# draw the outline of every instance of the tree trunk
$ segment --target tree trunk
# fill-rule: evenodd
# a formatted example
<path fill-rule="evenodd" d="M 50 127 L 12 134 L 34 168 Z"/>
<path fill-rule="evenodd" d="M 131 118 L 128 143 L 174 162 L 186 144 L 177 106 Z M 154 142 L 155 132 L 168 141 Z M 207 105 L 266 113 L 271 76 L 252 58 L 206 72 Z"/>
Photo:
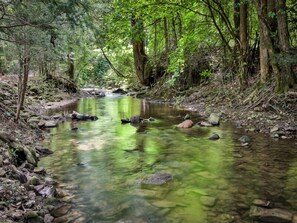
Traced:
<path fill-rule="evenodd" d="M 73 81 L 74 79 L 75 72 L 74 65 L 74 61 L 70 53 L 67 55 L 68 63 L 68 68 L 67 73 L 69 77 L 69 79 Z"/>
<path fill-rule="evenodd" d="M 239 35 L 240 19 L 240 0 L 234 0 L 234 18 L 233 16 L 234 21 L 235 35 L 237 39 L 236 41 L 238 44 L 239 39 Z"/>
<path fill-rule="evenodd" d="M 29 73 L 29 69 L 30 59 L 29 50 L 27 46 L 25 46 L 23 62 L 22 61 L 23 71 L 23 78 L 21 83 L 19 83 L 19 88 L 18 103 L 17 108 L 15 121 L 16 120 L 17 122 L 20 116 L 20 111 L 23 105 L 25 98 L 25 94 L 27 89 L 27 85 Z"/>
<path fill-rule="evenodd" d="M 267 11 L 265 15 L 267 15 L 267 24 L 269 29 L 271 41 L 272 41 L 273 46 L 276 46 L 277 44 L 277 34 L 276 36 L 277 30 L 277 20 L 275 15 L 276 13 L 276 0 L 267 0 Z"/>
<path fill-rule="evenodd" d="M 147 73 L 146 71 L 145 73 L 145 67 L 148 60 L 145 51 L 144 34 L 143 36 L 144 29 L 142 21 L 139 20 L 134 17 L 132 17 L 131 24 L 133 31 L 132 41 L 133 49 L 134 62 L 136 74 L 139 80 L 142 85 L 148 86 L 150 85 L 149 81 L 149 77 Z"/>
<path fill-rule="evenodd" d="M 157 45 L 158 47 L 157 40 L 157 21 L 155 21 L 154 24 L 154 58 L 156 58 L 157 52 Z"/>
<path fill-rule="evenodd" d="M 248 23 L 247 19 L 248 13 L 247 11 L 248 7 L 247 3 L 243 2 L 240 5 L 240 44 L 241 60 L 240 69 L 241 67 L 240 76 L 240 80 L 241 86 L 245 86 L 247 84 L 248 72 L 247 74 L 248 62 Z"/>
<path fill-rule="evenodd" d="M 268 51 L 265 42 L 265 37 L 263 31 L 263 25 L 260 21 L 259 23 L 260 41 L 260 77 L 261 83 L 265 83 L 269 78 L 269 60 Z M 267 13 L 267 0 L 261 0 L 261 14 L 266 15 Z"/>
<path fill-rule="evenodd" d="M 178 26 L 178 30 L 179 38 L 178 36 L 179 39 L 182 38 L 182 33 L 183 35 L 182 30 L 182 21 L 181 16 L 178 12 L 177 14 Z"/>
<path fill-rule="evenodd" d="M 254 3 L 256 7 L 258 15 L 258 19 L 261 27 L 262 27 L 262 33 L 265 46 L 267 49 L 274 76 L 275 76 L 277 83 L 277 87 L 280 80 L 281 74 L 278 63 L 277 62 L 276 55 L 275 51 L 274 46 L 271 39 L 269 29 L 267 22 L 267 15 L 262 12 L 261 7 L 261 1 L 263 0 L 253 0 Z M 278 90 L 279 91 L 280 90 L 276 88 L 276 90 Z"/>
<path fill-rule="evenodd" d="M 289 90 L 290 85 L 294 85 L 294 80 L 292 74 L 291 68 L 291 64 L 286 61 L 286 59 L 288 56 L 290 43 L 289 42 L 289 38 L 288 23 L 286 9 L 286 1 L 284 0 L 276 0 L 277 14 L 277 25 L 278 33 L 279 47 L 281 51 L 281 54 L 284 55 L 284 61 L 282 61 L 281 66 L 281 75 L 278 79 L 277 84 L 277 91 L 281 91 L 280 92 Z"/>
<path fill-rule="evenodd" d="M 176 22 L 175 18 L 172 18 L 172 27 L 173 39 L 172 48 L 173 50 L 177 48 L 178 44 L 178 38 L 177 34 L 176 25 L 175 20 Z"/>
<path fill-rule="evenodd" d="M 163 19 L 164 25 L 164 32 L 165 48 L 165 52 L 168 53 L 169 51 L 169 35 L 168 28 L 167 19 L 165 18 Z"/>

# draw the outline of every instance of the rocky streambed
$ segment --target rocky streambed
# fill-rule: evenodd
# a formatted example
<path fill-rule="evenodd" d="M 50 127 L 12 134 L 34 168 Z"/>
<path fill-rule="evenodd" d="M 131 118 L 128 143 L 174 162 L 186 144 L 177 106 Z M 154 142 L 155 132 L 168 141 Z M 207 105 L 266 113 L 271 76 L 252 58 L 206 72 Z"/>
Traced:
<path fill-rule="evenodd" d="M 41 116 L 37 115 L 42 107 L 42 102 L 49 100 L 55 100 L 59 98 L 50 97 L 50 93 L 43 92 L 43 94 L 36 94 L 35 90 L 31 91 L 30 86 L 27 95 L 26 102 L 22 110 L 20 120 L 16 123 L 14 120 L 16 108 L 17 94 L 17 86 L 13 80 L 0 82 L 0 121 L 1 125 L 0 130 L 0 222 L 28 222 L 32 223 L 43 222 L 83 222 L 79 213 L 72 209 L 72 194 L 69 193 L 67 186 L 59 185 L 59 183 L 53 180 L 51 174 L 47 172 L 44 168 L 38 167 L 38 163 L 41 158 L 52 153 L 51 151 L 41 146 L 40 141 L 44 139 L 45 132 L 42 128 L 47 122 L 48 126 L 54 120 L 43 121 L 44 124 L 40 126 L 37 125 L 44 120 Z M 38 123 L 34 121 L 38 116 Z M 45 99 L 45 93 L 49 99 Z"/>

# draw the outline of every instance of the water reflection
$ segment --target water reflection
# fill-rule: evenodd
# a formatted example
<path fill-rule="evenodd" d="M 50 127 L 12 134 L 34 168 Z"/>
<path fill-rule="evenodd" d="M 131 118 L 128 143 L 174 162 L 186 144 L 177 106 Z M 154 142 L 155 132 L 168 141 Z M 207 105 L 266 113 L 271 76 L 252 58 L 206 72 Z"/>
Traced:
<path fill-rule="evenodd" d="M 140 100 L 129 97 L 109 97 L 97 99 L 82 99 L 72 110 L 99 116 L 98 120 L 94 122 L 82 122 L 74 123 L 78 130 L 72 131 L 73 123 L 67 122 L 52 130 L 50 139 L 45 144 L 51 149 L 55 151 L 54 155 L 42 160 L 41 165 L 51 169 L 59 181 L 75 185 L 76 203 L 78 208 L 85 214 L 86 222 L 177 222 L 194 223 L 232 222 L 239 218 L 244 222 L 253 222 L 248 217 L 249 208 L 254 198 L 273 200 L 286 208 L 295 208 L 297 195 L 294 186 L 297 180 L 296 153 L 292 150 L 294 143 L 289 141 L 273 142 L 269 137 L 262 135 L 250 135 L 254 140 L 251 147 L 241 147 L 237 140 L 244 132 L 224 123 L 220 127 L 204 128 L 195 127 L 191 129 L 180 130 L 175 127 L 184 117 L 185 112 L 169 106 L 157 104 L 151 104 L 144 100 Z M 173 175 L 173 181 L 161 186 L 145 186 L 140 183 L 142 179 L 157 172 L 165 172 Z M 120 119 L 138 115 L 145 118 L 154 117 L 155 121 L 140 126 L 122 125 Z M 220 134 L 221 139 L 216 141 L 206 139 L 214 133 Z M 192 113 L 193 121 L 198 121 L 199 117 Z"/>

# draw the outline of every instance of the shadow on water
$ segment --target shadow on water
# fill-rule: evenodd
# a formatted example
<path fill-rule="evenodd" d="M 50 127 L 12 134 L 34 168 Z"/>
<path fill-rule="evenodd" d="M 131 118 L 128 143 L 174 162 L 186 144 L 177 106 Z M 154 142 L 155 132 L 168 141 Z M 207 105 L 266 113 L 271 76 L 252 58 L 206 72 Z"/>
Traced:
<path fill-rule="evenodd" d="M 295 187 L 297 180 L 297 157 L 296 146 L 293 141 L 276 141 L 265 135 L 257 134 L 249 134 L 253 141 L 250 147 L 242 147 L 238 140 L 245 132 L 241 129 L 237 129 L 232 125 L 224 122 L 220 127 L 204 128 L 196 126 L 190 129 L 177 129 L 175 125 L 182 121 L 186 112 L 180 109 L 161 104 L 156 104 L 129 97 L 108 97 L 96 99 L 83 99 L 75 106 L 70 109 L 83 113 L 88 113 L 99 117 L 98 121 L 76 123 L 78 131 L 71 131 L 71 122 L 66 122 L 51 130 L 51 137 L 43 143 L 55 152 L 52 156 L 43 159 L 40 164 L 53 172 L 58 181 L 72 185 L 74 189 L 76 208 L 85 214 L 86 222 L 135 222 L 146 223 L 150 222 L 217 223 L 232 222 L 237 219 L 247 222 L 253 222 L 248 216 L 249 209 L 254 199 L 265 199 L 275 202 L 278 207 L 293 210 L 297 208 L 297 191 Z M 173 175 L 173 180 L 163 185 L 144 185 L 140 182 L 145 178 L 159 172 Z M 120 119 L 138 115 L 145 118 L 154 117 L 156 120 L 140 126 L 122 125 Z M 216 141 L 207 140 L 214 133 L 220 134 L 221 139 Z M 192 112 L 191 116 L 194 122 L 199 122 L 199 117 Z"/>

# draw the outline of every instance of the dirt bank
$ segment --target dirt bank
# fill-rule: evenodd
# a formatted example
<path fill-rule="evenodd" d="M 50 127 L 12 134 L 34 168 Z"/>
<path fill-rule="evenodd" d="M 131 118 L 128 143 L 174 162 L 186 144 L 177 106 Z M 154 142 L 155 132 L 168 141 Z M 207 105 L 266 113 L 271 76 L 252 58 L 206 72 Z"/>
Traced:
<path fill-rule="evenodd" d="M 265 86 L 259 87 L 257 83 L 251 84 L 251 87 L 244 89 L 239 88 L 237 84 L 222 84 L 221 81 L 211 80 L 206 84 L 187 90 L 183 90 L 179 91 L 173 88 L 167 88 L 163 86 L 156 86 L 145 95 L 155 101 L 159 99 L 183 107 L 184 109 L 196 112 L 203 117 L 207 118 L 211 112 L 220 113 L 223 121 L 233 121 L 237 127 L 246 129 L 247 132 L 250 131 L 266 133 L 270 136 L 278 139 L 297 138 L 297 88 L 291 90 L 285 94 L 276 94 L 273 90 L 273 86 Z"/>

